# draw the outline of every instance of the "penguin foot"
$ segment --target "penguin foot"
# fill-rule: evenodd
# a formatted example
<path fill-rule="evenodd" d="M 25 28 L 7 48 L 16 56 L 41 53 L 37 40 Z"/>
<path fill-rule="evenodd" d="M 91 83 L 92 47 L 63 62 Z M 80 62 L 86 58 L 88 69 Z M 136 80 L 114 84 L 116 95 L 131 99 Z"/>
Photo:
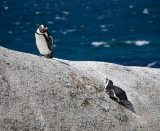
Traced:
<path fill-rule="evenodd" d="M 44 56 L 49 59 L 49 58 L 53 58 L 53 50 L 48 54 Z"/>
<path fill-rule="evenodd" d="M 49 58 L 53 58 L 54 57 L 50 54 L 44 56 L 49 59 Z"/>

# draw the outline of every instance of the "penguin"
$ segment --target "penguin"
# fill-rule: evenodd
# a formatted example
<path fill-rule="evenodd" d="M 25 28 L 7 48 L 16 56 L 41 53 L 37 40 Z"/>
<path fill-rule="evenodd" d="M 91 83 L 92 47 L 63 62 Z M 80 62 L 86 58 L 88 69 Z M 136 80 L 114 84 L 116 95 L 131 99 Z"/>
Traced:
<path fill-rule="evenodd" d="M 125 107 L 129 110 L 133 112 L 134 113 L 136 113 L 134 109 L 133 105 L 128 99 L 125 91 L 118 87 L 113 85 L 113 82 L 107 78 L 106 79 L 106 83 L 104 89 L 104 91 L 108 94 L 110 98 L 114 100 Z"/>
<path fill-rule="evenodd" d="M 46 25 L 41 25 L 36 31 L 35 33 L 36 45 L 40 53 L 40 56 L 44 56 L 43 55 L 47 58 L 52 58 L 53 56 L 53 39 L 51 35 L 48 30 L 48 27 L 44 26 Z"/>
<path fill-rule="evenodd" d="M 106 85 L 105 83 L 104 91 L 108 94 L 110 98 L 116 101 L 121 104 L 124 104 L 126 100 L 127 102 L 128 100 L 128 99 L 125 91 L 118 87 L 113 85 L 113 82 L 107 78 L 106 79 Z"/>

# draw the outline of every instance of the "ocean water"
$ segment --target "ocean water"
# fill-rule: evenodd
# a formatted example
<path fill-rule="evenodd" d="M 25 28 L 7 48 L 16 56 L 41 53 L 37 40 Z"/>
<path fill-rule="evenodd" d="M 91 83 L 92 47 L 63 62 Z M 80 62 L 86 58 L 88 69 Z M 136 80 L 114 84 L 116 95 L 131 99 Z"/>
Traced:
<path fill-rule="evenodd" d="M 0 46 L 23 52 L 39 55 L 35 42 L 35 30 L 42 24 L 48 26 L 50 32 L 54 39 L 54 57 L 58 58 L 71 60 L 112 62 L 117 64 L 133 66 L 146 66 L 154 68 L 160 68 L 160 0 L 92 0 L 88 1 L 84 0 L 0 0 Z"/>

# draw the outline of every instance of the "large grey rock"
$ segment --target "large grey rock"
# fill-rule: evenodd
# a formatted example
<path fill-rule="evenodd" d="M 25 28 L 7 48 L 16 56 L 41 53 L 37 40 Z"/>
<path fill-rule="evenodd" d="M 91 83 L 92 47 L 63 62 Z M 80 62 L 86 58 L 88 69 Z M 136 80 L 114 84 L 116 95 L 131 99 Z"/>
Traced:
<path fill-rule="evenodd" d="M 128 67 L 109 63 L 85 61 L 70 61 L 58 59 L 57 58 L 49 59 L 33 55 L 10 50 L 0 47 L 0 130 L 5 131 L 9 130 L 16 131 L 20 130 L 43 131 L 49 131 L 56 130 L 54 131 L 64 130 L 79 131 L 83 130 L 96 131 L 111 131 L 146 130 L 158 131 L 160 127 L 160 70 L 142 67 Z M 136 113 L 134 113 L 124 107 L 111 99 L 109 97 L 103 90 L 106 77 L 112 80 L 114 84 L 126 91 L 129 101 L 132 103 Z"/>

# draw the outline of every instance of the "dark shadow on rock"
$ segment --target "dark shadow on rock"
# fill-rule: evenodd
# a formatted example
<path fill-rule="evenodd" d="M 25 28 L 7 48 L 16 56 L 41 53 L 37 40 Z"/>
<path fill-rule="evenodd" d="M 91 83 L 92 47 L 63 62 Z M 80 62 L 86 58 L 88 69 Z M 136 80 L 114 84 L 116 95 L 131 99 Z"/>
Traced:
<path fill-rule="evenodd" d="M 55 60 L 62 64 L 69 66 L 71 66 L 69 64 L 59 60 Z"/>
<path fill-rule="evenodd" d="M 129 101 L 127 97 L 126 92 L 119 87 L 113 85 L 113 82 L 107 78 L 106 77 L 106 82 L 104 90 L 106 94 L 107 93 L 109 96 L 109 97 L 117 102 L 122 105 L 129 110 L 135 113 L 136 113 L 134 110 L 133 104 Z"/>

